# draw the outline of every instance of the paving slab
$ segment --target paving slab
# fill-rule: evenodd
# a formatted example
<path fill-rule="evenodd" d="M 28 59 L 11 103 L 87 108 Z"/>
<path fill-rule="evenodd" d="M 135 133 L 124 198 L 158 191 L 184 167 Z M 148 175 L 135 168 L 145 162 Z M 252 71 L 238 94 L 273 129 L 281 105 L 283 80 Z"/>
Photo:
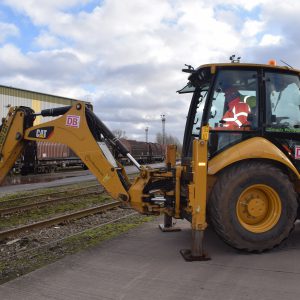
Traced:
<path fill-rule="evenodd" d="M 208 229 L 206 233 L 206 247 L 213 260 L 205 262 L 185 262 L 179 253 L 180 249 L 189 248 L 191 240 L 190 224 L 185 221 L 176 222 L 183 230 L 179 232 L 163 233 L 158 229 L 158 219 L 111 240 L 102 243 L 90 249 L 68 257 L 0 286 L 0 299 L 23 300 L 32 300 L 53 299 L 57 300 L 80 299 L 117 299 L 121 300 L 166 299 L 170 300 L 195 299 L 211 300 L 216 299 L 234 299 L 238 300 L 251 299 L 300 299 L 300 228 L 298 223 L 296 229 L 285 243 L 275 250 L 261 254 L 246 254 L 235 250 L 224 244 L 215 234 L 212 230 Z"/>

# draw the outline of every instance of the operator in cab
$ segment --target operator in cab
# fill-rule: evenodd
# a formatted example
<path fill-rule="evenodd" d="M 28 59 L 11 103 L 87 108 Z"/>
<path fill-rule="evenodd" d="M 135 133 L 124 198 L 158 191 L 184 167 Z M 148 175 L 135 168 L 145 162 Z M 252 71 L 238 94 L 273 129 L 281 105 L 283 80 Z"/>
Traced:
<path fill-rule="evenodd" d="M 228 108 L 223 117 L 222 118 L 223 127 L 229 130 L 233 130 L 240 127 L 249 125 L 250 127 L 250 123 L 248 120 L 248 116 L 251 112 L 251 107 L 254 107 L 256 105 L 256 101 L 255 97 L 251 96 L 245 96 L 239 93 L 238 89 L 229 85 L 228 87 L 224 88 L 225 104 Z"/>

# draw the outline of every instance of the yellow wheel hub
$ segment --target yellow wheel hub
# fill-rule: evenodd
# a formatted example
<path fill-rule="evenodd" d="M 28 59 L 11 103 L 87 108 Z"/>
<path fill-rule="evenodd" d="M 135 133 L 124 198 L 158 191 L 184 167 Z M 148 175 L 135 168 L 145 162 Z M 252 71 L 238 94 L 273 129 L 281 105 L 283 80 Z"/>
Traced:
<path fill-rule="evenodd" d="M 262 233 L 267 231 L 274 227 L 277 223 L 281 215 L 282 209 L 280 198 L 277 192 L 272 188 L 266 185 L 259 184 L 253 185 L 243 191 L 238 200 L 236 207 L 237 216 L 240 223 L 243 227 L 251 232 L 256 233 Z"/>

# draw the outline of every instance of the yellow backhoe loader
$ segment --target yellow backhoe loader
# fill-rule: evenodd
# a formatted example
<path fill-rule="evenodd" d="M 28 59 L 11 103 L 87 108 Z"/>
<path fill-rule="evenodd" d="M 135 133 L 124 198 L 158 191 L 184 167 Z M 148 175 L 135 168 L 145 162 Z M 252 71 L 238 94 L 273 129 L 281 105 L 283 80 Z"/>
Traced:
<path fill-rule="evenodd" d="M 189 66 L 182 71 L 189 73 L 188 82 L 178 93 L 190 93 L 192 97 L 187 119 L 184 137 L 181 164 L 175 164 L 176 150 L 172 145 L 168 147 L 165 167 L 156 169 L 140 165 L 122 144 L 83 101 L 70 106 L 44 110 L 38 113 L 27 107 L 11 107 L 7 116 L 3 121 L 0 134 L 0 182 L 3 180 L 29 141 L 39 141 L 58 142 L 68 145 L 81 159 L 113 198 L 120 199 L 142 214 L 165 214 L 163 230 L 172 230 L 172 218 L 185 218 L 191 222 L 192 234 L 192 244 L 191 249 L 180 251 L 184 258 L 189 261 L 210 259 L 203 250 L 203 236 L 208 222 L 225 242 L 235 248 L 251 252 L 260 252 L 273 248 L 287 238 L 293 227 L 297 216 L 300 185 L 300 71 L 287 67 L 280 67 L 273 64 L 260 65 L 239 63 L 233 60 L 233 63 L 207 64 L 195 69 Z M 139 170 L 139 174 L 133 182 L 129 182 L 123 167 L 110 153 L 110 146 L 127 156 Z M 58 117 L 54 120 L 33 126 L 36 115 Z"/>

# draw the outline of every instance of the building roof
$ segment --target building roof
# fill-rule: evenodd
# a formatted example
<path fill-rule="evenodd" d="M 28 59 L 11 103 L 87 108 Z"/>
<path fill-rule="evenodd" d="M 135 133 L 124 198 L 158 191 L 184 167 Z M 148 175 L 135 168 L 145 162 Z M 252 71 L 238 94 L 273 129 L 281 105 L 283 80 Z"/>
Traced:
<path fill-rule="evenodd" d="M 23 98 L 32 99 L 49 102 L 55 102 L 55 100 L 64 101 L 70 101 L 74 102 L 79 101 L 84 101 L 82 100 L 70 98 L 44 93 L 28 90 L 12 87 L 10 86 L 0 85 L 0 94 Z"/>

